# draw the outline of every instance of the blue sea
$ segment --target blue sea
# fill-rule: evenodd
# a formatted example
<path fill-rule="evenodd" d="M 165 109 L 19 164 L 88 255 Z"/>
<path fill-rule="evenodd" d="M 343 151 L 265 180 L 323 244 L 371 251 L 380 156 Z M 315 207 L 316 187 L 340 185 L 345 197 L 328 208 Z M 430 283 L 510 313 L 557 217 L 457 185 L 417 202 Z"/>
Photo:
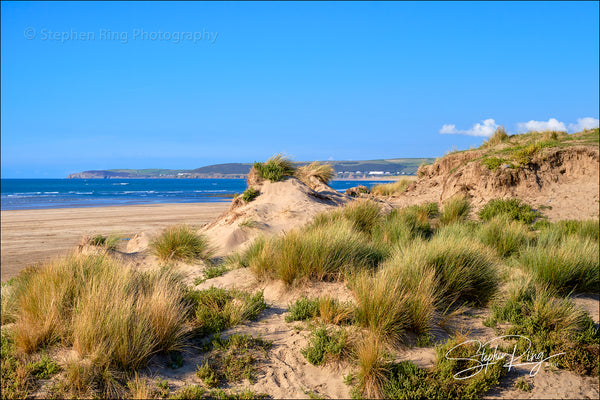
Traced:
<path fill-rule="evenodd" d="M 246 181 L 242 179 L 93 179 L 86 180 L 72 179 L 1 179 L 1 210 L 11 210 L 90 207 L 170 203 L 190 203 L 230 201 L 234 193 L 242 193 L 246 188 Z M 391 181 L 333 181 L 329 184 L 336 190 L 341 191 L 359 185 L 370 187 L 375 184 L 386 183 Z"/>

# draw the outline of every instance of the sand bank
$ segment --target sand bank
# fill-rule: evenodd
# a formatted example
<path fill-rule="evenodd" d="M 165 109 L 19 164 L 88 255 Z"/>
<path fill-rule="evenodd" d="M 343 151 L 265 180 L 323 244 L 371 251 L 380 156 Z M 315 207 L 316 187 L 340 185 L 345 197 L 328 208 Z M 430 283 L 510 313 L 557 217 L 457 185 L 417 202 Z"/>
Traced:
<path fill-rule="evenodd" d="M 21 269 L 34 263 L 67 253 L 77 245 L 83 235 L 118 233 L 127 236 L 140 232 L 158 230 L 173 224 L 186 223 L 196 227 L 211 221 L 228 208 L 230 202 L 217 203 L 168 204 L 58 209 L 1 211 L 1 281 L 14 277 Z"/>

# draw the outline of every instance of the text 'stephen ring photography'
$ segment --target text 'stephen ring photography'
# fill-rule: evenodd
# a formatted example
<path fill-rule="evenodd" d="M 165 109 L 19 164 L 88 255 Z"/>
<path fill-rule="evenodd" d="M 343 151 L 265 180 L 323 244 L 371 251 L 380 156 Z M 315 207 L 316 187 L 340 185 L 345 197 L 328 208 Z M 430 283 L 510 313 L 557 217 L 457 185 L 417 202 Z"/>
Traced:
<path fill-rule="evenodd" d="M 600 277 L 599 2 L 33 2 L 1 1 L 1 300 L 0 387 L 2 398 L 265 399 L 309 398 L 421 399 L 599 398 L 600 340 Z"/>

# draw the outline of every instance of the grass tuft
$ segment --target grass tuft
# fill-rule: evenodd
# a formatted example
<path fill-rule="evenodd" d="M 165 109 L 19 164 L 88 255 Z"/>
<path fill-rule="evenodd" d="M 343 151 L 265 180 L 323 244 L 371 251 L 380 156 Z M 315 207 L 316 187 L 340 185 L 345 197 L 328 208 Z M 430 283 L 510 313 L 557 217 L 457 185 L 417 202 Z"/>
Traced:
<path fill-rule="evenodd" d="M 466 221 L 468 217 L 471 207 L 469 200 L 464 196 L 458 196 L 448 200 L 444 202 L 439 218 L 440 224 L 445 225 L 453 223 Z"/>
<path fill-rule="evenodd" d="M 500 214 L 499 216 L 495 217 L 485 224 L 480 225 L 476 235 L 482 243 L 496 250 L 497 254 L 501 257 L 505 258 L 517 253 L 522 249 L 533 242 L 533 236 L 530 230 L 522 223 L 511 219 L 504 214 Z"/>
<path fill-rule="evenodd" d="M 405 191 L 406 189 L 413 181 L 406 179 L 401 179 L 397 181 L 392 183 L 374 185 L 371 189 L 371 194 L 381 196 L 389 196 L 398 195 Z"/>
<path fill-rule="evenodd" d="M 331 179 L 335 176 L 334 168 L 330 165 L 316 161 L 309 164 L 300 167 L 296 169 L 295 175 L 298 179 L 307 185 L 312 187 L 313 183 L 311 181 L 312 178 L 315 178 L 319 181 L 327 185 Z"/>
<path fill-rule="evenodd" d="M 518 260 L 523 269 L 533 274 L 535 280 L 542 284 L 546 284 L 563 294 L 567 294 L 571 291 L 594 293 L 600 293 L 600 271 L 598 255 L 600 250 L 598 242 L 591 239 L 572 235 L 567 237 L 559 243 L 541 244 L 537 246 L 529 246 L 520 253 Z"/>
<path fill-rule="evenodd" d="M 173 260 L 180 260 L 190 262 L 200 259 L 208 260 L 212 256 L 213 252 L 208 243 L 208 240 L 204 236 L 199 234 L 193 229 L 187 225 L 176 225 L 168 228 L 160 235 L 152 239 L 149 244 L 151 251 L 157 256 L 160 261 L 165 262 Z"/>
<path fill-rule="evenodd" d="M 260 192 L 252 187 L 248 187 L 243 193 L 242 195 L 242 199 L 247 203 L 252 201 L 257 197 L 259 196 Z"/>
<path fill-rule="evenodd" d="M 367 268 L 372 269 L 385 257 L 386 250 L 370 241 L 365 235 L 357 232 L 351 224 L 346 221 L 340 220 L 325 225 L 308 227 L 291 231 L 281 237 L 274 237 L 256 241 L 238 257 L 238 262 L 243 266 L 250 267 L 259 278 L 268 279 L 281 279 L 287 284 L 295 284 L 304 280 L 333 281 L 342 278 L 346 273 Z"/>
<path fill-rule="evenodd" d="M 206 335 L 220 332 L 243 321 L 256 319 L 260 312 L 266 308 L 266 304 L 264 300 L 263 293 L 260 291 L 252 295 L 242 291 L 221 289 L 221 288 L 212 287 L 204 290 L 188 292 L 188 296 L 192 301 L 195 306 L 196 326 L 196 332 L 201 335 Z"/>
<path fill-rule="evenodd" d="M 255 162 L 252 167 L 257 171 L 258 176 L 263 179 L 273 182 L 281 181 L 290 176 L 294 176 L 295 168 L 293 162 L 281 154 L 278 154 L 268 159 L 265 163 Z"/>

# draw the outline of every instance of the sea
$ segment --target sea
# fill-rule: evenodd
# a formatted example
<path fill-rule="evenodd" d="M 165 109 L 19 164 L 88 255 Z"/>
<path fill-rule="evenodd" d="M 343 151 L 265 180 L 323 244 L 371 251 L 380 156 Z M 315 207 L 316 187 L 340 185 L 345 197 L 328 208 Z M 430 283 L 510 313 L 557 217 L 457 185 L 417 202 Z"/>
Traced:
<path fill-rule="evenodd" d="M 197 203 L 229 201 L 237 193 L 242 193 L 247 187 L 245 179 L 56 179 L 0 179 L 0 210 L 12 210 L 91 207 L 172 203 Z M 375 181 L 371 180 L 360 181 L 335 180 L 329 183 L 332 188 L 341 192 L 358 185 L 372 186 L 378 184 L 392 182 L 388 180 Z"/>

